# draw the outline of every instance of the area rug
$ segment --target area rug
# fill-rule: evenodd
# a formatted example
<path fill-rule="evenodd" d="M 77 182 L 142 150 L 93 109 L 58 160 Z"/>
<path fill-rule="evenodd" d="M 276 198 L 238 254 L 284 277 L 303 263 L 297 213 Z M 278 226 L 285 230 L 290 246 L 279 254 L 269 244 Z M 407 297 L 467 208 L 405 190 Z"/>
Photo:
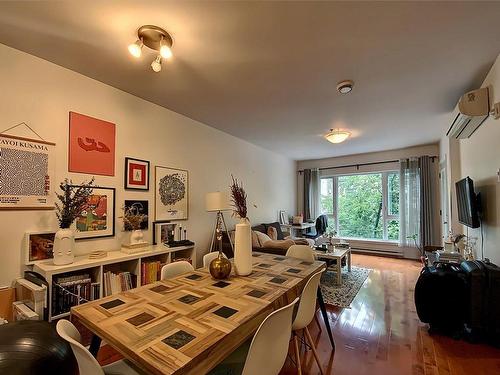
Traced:
<path fill-rule="evenodd" d="M 353 266 L 350 273 L 346 271 L 342 272 L 342 285 L 340 286 L 336 284 L 336 272 L 333 270 L 328 270 L 324 272 L 321 278 L 321 288 L 325 304 L 348 308 L 365 281 L 368 277 L 371 271 L 371 269 Z"/>

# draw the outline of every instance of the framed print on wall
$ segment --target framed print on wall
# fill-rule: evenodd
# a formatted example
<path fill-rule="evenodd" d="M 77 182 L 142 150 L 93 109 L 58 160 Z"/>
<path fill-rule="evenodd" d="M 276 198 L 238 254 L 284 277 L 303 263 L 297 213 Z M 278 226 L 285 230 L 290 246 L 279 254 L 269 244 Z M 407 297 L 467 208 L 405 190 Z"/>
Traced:
<path fill-rule="evenodd" d="M 74 112 L 69 112 L 69 163 L 68 168 L 69 172 L 73 172 L 111 176 L 115 176 L 115 124 L 107 121 L 101 120 L 88 116 Z"/>
<path fill-rule="evenodd" d="M 149 177 L 150 165 L 149 161 L 125 157 L 125 174 L 124 188 L 130 190 L 138 190 L 149 191 Z"/>
<path fill-rule="evenodd" d="M 55 143 L 8 135 L 0 134 L 0 209 L 54 209 L 55 171 Z"/>
<path fill-rule="evenodd" d="M 39 231 L 35 232 L 27 232 L 25 240 L 25 265 L 31 265 L 44 260 L 53 259 L 53 247 L 55 235 L 55 231 Z"/>
<path fill-rule="evenodd" d="M 147 230 L 148 228 L 149 214 L 149 202 L 146 200 L 125 200 L 124 207 L 127 208 L 132 208 L 132 212 L 139 214 L 143 214 L 148 216 L 141 222 L 140 229 L 143 230 Z M 129 231 L 133 229 L 129 226 L 125 225 L 124 228 L 125 231 Z"/>
<path fill-rule="evenodd" d="M 85 208 L 75 221 L 71 227 L 74 231 L 76 240 L 115 236 L 115 188 L 93 187 L 92 193 L 88 198 Z"/>
<path fill-rule="evenodd" d="M 153 245 L 167 243 L 174 240 L 176 223 L 167 222 L 153 222 Z"/>
<path fill-rule="evenodd" d="M 155 221 L 170 220 L 184 220 L 188 218 L 188 192 L 189 186 L 188 171 L 184 170 L 159 166 L 155 166 Z"/>

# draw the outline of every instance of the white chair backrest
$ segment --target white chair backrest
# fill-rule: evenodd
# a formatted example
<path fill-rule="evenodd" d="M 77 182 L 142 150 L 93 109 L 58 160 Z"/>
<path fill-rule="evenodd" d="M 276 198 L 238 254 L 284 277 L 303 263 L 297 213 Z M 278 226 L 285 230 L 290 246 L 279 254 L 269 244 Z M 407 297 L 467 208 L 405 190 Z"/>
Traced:
<path fill-rule="evenodd" d="M 161 270 L 161 280 L 163 280 L 173 278 L 182 274 L 194 271 L 194 268 L 189 262 L 185 261 L 176 261 L 178 262 L 174 262 L 164 265 Z"/>
<path fill-rule="evenodd" d="M 210 252 L 203 256 L 203 267 L 209 267 L 210 263 L 218 256 L 218 251 L 213 251 L 215 252 Z M 222 255 L 226 258 L 228 257 L 224 254 Z"/>
<path fill-rule="evenodd" d="M 273 312 L 265 318 L 257 330 L 252 340 L 245 363 L 242 375 L 277 375 L 283 366 L 287 356 L 291 334 L 291 330 L 293 310 L 299 298 L 296 298 L 292 303 Z"/>
<path fill-rule="evenodd" d="M 310 262 L 314 262 L 315 258 L 313 250 L 309 246 L 305 245 L 292 245 L 287 251 L 286 256 L 302 259 L 302 260 Z"/>
<path fill-rule="evenodd" d="M 319 286 L 321 275 L 324 271 L 324 269 L 321 270 L 310 277 L 305 286 L 302 292 L 300 299 L 298 310 L 294 321 L 292 325 L 292 330 L 299 330 L 304 328 L 308 326 L 311 322 L 313 320 L 316 309 L 317 290 Z"/>
<path fill-rule="evenodd" d="M 77 329 L 69 320 L 62 319 L 57 322 L 56 329 L 57 333 L 65 340 L 69 343 L 77 360 L 80 375 L 104 375 L 104 372 L 98 362 L 86 348 L 80 343 L 81 339 L 81 336 Z"/>

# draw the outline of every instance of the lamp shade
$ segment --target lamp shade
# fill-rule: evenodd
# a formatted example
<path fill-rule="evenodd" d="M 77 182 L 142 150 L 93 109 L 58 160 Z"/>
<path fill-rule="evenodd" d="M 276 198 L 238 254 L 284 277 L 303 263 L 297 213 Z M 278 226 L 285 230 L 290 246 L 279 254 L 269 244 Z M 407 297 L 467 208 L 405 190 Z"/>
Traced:
<path fill-rule="evenodd" d="M 230 210 L 230 206 L 229 197 L 226 192 L 212 192 L 206 194 L 205 200 L 206 204 L 206 210 L 210 212 L 213 211 L 221 211 Z"/>

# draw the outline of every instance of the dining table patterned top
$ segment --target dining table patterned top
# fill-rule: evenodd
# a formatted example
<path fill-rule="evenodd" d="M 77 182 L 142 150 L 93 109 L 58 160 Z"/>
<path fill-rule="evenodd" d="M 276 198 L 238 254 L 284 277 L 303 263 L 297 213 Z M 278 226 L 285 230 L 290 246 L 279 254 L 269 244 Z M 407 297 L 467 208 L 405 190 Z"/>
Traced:
<path fill-rule="evenodd" d="M 71 315 L 114 348 L 143 371 L 154 374 L 201 374 L 211 369 L 253 334 L 265 317 L 273 310 L 290 302 L 300 294 L 310 276 L 326 266 L 323 261 L 308 262 L 294 258 L 253 252 L 253 272 L 247 276 L 234 276 L 234 269 L 228 280 L 214 280 L 205 268 L 186 273 L 176 278 L 160 281 L 71 308 Z"/>

